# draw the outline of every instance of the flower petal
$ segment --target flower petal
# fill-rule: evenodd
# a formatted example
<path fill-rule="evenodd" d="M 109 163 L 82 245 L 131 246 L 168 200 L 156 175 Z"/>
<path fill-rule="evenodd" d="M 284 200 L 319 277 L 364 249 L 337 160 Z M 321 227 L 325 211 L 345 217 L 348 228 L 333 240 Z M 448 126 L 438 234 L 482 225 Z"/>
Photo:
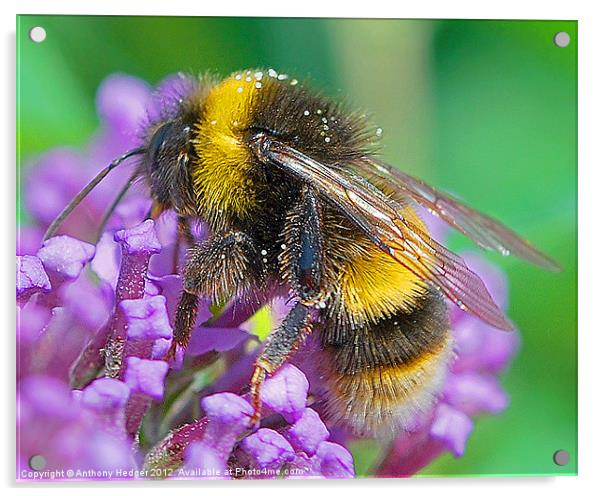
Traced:
<path fill-rule="evenodd" d="M 168 370 L 168 365 L 165 361 L 141 359 L 136 357 L 127 357 L 127 367 L 125 373 L 125 382 L 133 391 L 145 394 L 156 400 L 161 400 L 164 392 L 164 380 Z"/>
<path fill-rule="evenodd" d="M 466 443 L 469 436 L 473 429 L 473 422 L 469 416 L 462 412 L 444 403 L 442 403 L 437 406 L 434 419 L 430 429 L 430 435 L 434 438 L 440 440 L 452 452 L 455 457 L 459 457 L 463 455 Z"/>
<path fill-rule="evenodd" d="M 112 288 L 115 288 L 119 273 L 119 249 L 113 238 L 112 234 L 104 232 L 96 246 L 96 252 L 94 257 L 91 262 L 92 269 L 100 279 L 111 285 Z"/>
<path fill-rule="evenodd" d="M 60 290 L 61 301 L 64 306 L 69 307 L 70 313 L 85 327 L 90 331 L 97 331 L 102 325 L 106 323 L 113 309 L 113 291 L 103 283 L 99 285 L 94 284 L 89 277 L 82 276 L 78 278 L 72 283 L 62 286 Z M 85 298 L 81 297 L 85 294 Z"/>
<path fill-rule="evenodd" d="M 344 447 L 334 443 L 328 442 L 323 442 L 319 446 L 315 456 L 311 459 L 314 464 L 321 474 L 328 478 L 353 478 L 355 474 L 352 455 Z"/>
<path fill-rule="evenodd" d="M 167 304 L 167 310 L 170 322 L 174 322 L 177 308 L 182 290 L 182 277 L 177 274 L 171 274 L 160 277 L 156 277 L 150 274 L 149 279 L 159 288 L 159 292 L 166 298 Z M 209 308 L 209 303 L 207 299 L 202 299 L 199 304 L 197 311 L 197 323 L 201 324 L 210 319 L 213 315 Z"/>
<path fill-rule="evenodd" d="M 201 477 L 211 479 L 227 479 L 231 478 L 226 475 L 227 465 L 220 455 L 214 450 L 201 441 L 198 441 L 191 444 L 186 450 L 184 455 L 185 461 L 185 469 L 194 470 L 194 478 Z"/>
<path fill-rule="evenodd" d="M 134 300 L 122 300 L 119 305 L 125 316 L 127 321 L 127 335 L 128 339 L 144 339 L 148 340 L 165 339 L 171 338 L 173 334 L 167 315 L 165 298 L 160 295 Z"/>
<path fill-rule="evenodd" d="M 57 148 L 46 153 L 34 164 L 28 170 L 29 174 L 26 181 L 23 181 L 24 189 L 24 197 L 28 212 L 43 226 L 48 226 L 67 204 L 78 192 L 87 181 L 86 171 L 83 166 L 81 158 L 74 150 L 63 148 Z"/>
<path fill-rule="evenodd" d="M 119 133 L 127 135 L 134 135 L 140 125 L 145 122 L 147 115 L 147 107 L 151 100 L 152 92 L 147 83 L 140 79 L 123 74 L 115 74 L 106 78 L 102 83 L 98 91 L 96 101 L 98 112 L 102 119 L 112 128 Z"/>
<path fill-rule="evenodd" d="M 508 398 L 506 394 L 495 377 L 472 372 L 466 372 L 459 374 L 450 374 L 446 383 L 444 393 L 446 402 L 465 413 L 472 415 L 485 412 L 496 414 L 504 410 L 508 404 Z"/>
<path fill-rule="evenodd" d="M 186 352 L 190 355 L 200 355 L 212 351 L 223 352 L 232 350 L 251 337 L 248 333 L 238 328 L 222 328 L 200 327 L 195 330 L 192 336 Z"/>
<path fill-rule="evenodd" d="M 240 397 L 232 393 L 218 393 L 201 399 L 201 405 L 207 416 L 212 421 L 222 424 L 243 427 L 242 431 L 248 427 L 250 418 L 253 413 L 253 409 L 247 401 Z"/>
<path fill-rule="evenodd" d="M 160 252 L 161 245 L 155 233 L 153 221 L 149 219 L 134 227 L 128 229 L 117 231 L 114 236 L 115 241 L 119 242 L 124 248 L 128 255 L 148 255 Z"/>
<path fill-rule="evenodd" d="M 70 419 L 75 417 L 76 413 L 71 407 L 73 402 L 71 398 L 70 391 L 66 384 L 59 380 L 48 376 L 36 375 L 32 375 L 20 381 L 19 386 L 19 402 L 23 401 L 36 416 L 47 417 L 56 417 L 64 419 Z"/>
<path fill-rule="evenodd" d="M 453 330 L 457 359 L 453 365 L 453 370 L 460 372 L 471 370 L 499 373 L 505 369 L 520 346 L 520 337 L 518 332 L 501 331 L 485 324 L 477 318 L 467 315 L 458 321 Z"/>
<path fill-rule="evenodd" d="M 327 440 L 329 436 L 329 432 L 316 411 L 310 408 L 306 408 L 303 413 L 300 419 L 291 426 L 285 430 L 285 437 L 290 441 L 295 450 L 303 451 L 311 456 L 314 455 L 319 446 L 322 442 Z"/>
<path fill-rule="evenodd" d="M 95 247 L 88 243 L 76 239 L 69 236 L 57 236 L 46 240 L 38 252 L 37 255 L 42 262 L 44 267 L 51 277 L 54 276 L 59 279 L 67 279 L 72 280 L 78 277 L 86 264 L 91 260 L 95 252 Z"/>
<path fill-rule="evenodd" d="M 130 392 L 128 387 L 124 382 L 112 378 L 104 377 L 95 380 L 82 391 L 82 404 L 89 408 L 99 411 L 109 411 L 124 407 L 127 401 Z"/>
<path fill-rule="evenodd" d="M 275 412 L 280 414 L 289 422 L 295 422 L 301 418 L 305 410 L 307 395 L 309 388 L 309 384 L 304 374 L 296 367 L 287 363 L 275 374 L 266 380 L 261 389 L 261 398 L 265 406 Z"/>
<path fill-rule="evenodd" d="M 51 284 L 40 259 L 35 256 L 25 255 L 16 257 L 16 275 L 17 279 L 16 292 L 17 299 L 21 297 L 26 298 L 37 292 L 47 292 L 51 290 Z"/>
<path fill-rule="evenodd" d="M 250 428 L 250 420 L 253 410 L 249 403 L 242 398 L 232 393 L 218 393 L 201 399 L 201 405 L 206 414 L 209 421 L 206 428 L 203 438 L 203 443 L 208 447 L 214 450 L 225 464 L 228 460 L 232 450 L 242 434 Z"/>
<path fill-rule="evenodd" d="M 295 456 L 293 449 L 289 442 L 280 434 L 272 429 L 262 428 L 243 439 L 241 446 L 243 450 L 251 456 L 259 468 L 277 468 L 284 464 L 293 460 Z"/>

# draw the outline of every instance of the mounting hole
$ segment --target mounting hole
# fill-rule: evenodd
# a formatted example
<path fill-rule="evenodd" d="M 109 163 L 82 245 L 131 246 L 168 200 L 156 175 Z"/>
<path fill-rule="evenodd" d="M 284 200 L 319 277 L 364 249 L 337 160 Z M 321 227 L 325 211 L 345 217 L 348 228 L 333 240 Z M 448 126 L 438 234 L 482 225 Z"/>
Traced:
<path fill-rule="evenodd" d="M 570 37 L 568 33 L 564 32 L 559 32 L 555 34 L 554 38 L 554 42 L 558 47 L 563 48 L 567 47 L 569 45 L 570 41 Z"/>
<path fill-rule="evenodd" d="M 43 27 L 39 26 L 37 26 L 32 28 L 29 32 L 29 36 L 32 41 L 36 43 L 40 43 L 44 41 L 46 38 L 46 31 Z"/>
<path fill-rule="evenodd" d="M 570 459 L 568 451 L 564 450 L 557 450 L 553 455 L 553 460 L 555 464 L 560 466 L 564 466 L 568 464 Z"/>
<path fill-rule="evenodd" d="M 33 455 L 29 460 L 29 465 L 31 469 L 35 471 L 39 471 L 43 470 L 46 466 L 46 460 L 44 456 L 40 455 Z"/>

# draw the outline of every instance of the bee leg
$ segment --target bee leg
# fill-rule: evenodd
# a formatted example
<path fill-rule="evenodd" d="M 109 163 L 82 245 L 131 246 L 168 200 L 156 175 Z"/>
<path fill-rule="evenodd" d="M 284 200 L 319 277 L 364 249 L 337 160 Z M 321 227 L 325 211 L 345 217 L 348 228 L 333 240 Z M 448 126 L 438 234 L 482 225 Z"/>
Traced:
<path fill-rule="evenodd" d="M 173 341 L 167 356 L 168 360 L 174 357 L 177 346 L 186 348 L 196 321 L 196 315 L 199 297 L 209 297 L 216 301 L 225 301 L 234 295 L 246 294 L 253 287 L 259 286 L 265 279 L 266 268 L 252 238 L 243 232 L 235 231 L 221 235 L 217 235 L 190 248 L 184 274 L 184 289 L 176 312 Z"/>
<path fill-rule="evenodd" d="M 285 247 L 282 259 L 285 276 L 299 300 L 286 317 L 279 328 L 271 333 L 267 340 L 263 350 L 256 360 L 254 373 L 251 382 L 251 393 L 254 410 L 253 420 L 255 424 L 259 422 L 261 411 L 260 387 L 267 375 L 274 373 L 303 342 L 311 330 L 311 325 L 318 308 L 323 308 L 324 300 L 321 289 L 323 239 L 321 226 L 322 218 L 321 208 L 315 193 L 310 187 L 304 187 L 298 201 L 291 211 L 284 230 Z"/>
<path fill-rule="evenodd" d="M 173 339 L 166 358 L 168 361 L 175 357 L 175 352 L 178 346 L 185 349 L 188 345 L 196 320 L 199 301 L 199 296 L 194 294 L 183 291 L 176 311 Z"/>
<path fill-rule="evenodd" d="M 319 296 L 321 288 L 322 265 L 323 257 L 322 211 L 315 192 L 309 187 L 305 187 L 302 191 L 298 202 L 293 208 L 288 216 L 284 231 L 285 246 L 281 258 L 283 265 L 283 271 L 294 292 L 304 301 L 315 303 Z"/>
<path fill-rule="evenodd" d="M 209 240 L 195 245 L 188 251 L 188 258 L 184 272 L 184 291 L 194 294 L 209 297 L 215 302 L 225 302 L 235 295 L 241 295 L 249 293 L 251 289 L 261 285 L 266 279 L 266 265 L 261 256 L 252 237 L 242 231 L 231 231 L 222 235 L 216 235 Z"/>
<path fill-rule="evenodd" d="M 283 365 L 289 356 L 297 350 L 311 331 L 312 317 L 311 308 L 299 300 L 290 311 L 278 329 L 270 334 L 262 351 L 256 360 L 250 388 L 252 402 L 254 413 L 251 420 L 254 425 L 258 424 L 261 416 L 261 400 L 260 391 L 267 374 L 272 374 Z"/>

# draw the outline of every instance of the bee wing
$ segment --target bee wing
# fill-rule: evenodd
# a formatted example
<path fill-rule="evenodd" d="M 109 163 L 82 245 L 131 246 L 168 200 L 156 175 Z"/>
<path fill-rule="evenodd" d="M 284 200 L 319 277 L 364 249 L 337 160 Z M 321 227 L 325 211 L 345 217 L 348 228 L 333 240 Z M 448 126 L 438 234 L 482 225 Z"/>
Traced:
<path fill-rule="evenodd" d="M 295 149 L 276 141 L 266 138 L 256 146 L 257 154 L 264 162 L 270 162 L 314 187 L 324 200 L 334 205 L 362 230 L 380 248 L 421 279 L 430 281 L 459 307 L 500 329 L 511 330 L 513 326 L 496 305 L 480 278 L 466 266 L 462 259 L 435 241 L 423 229 L 407 220 L 402 213 L 402 205 L 387 196 L 366 180 L 347 171 L 322 164 Z"/>
<path fill-rule="evenodd" d="M 422 181 L 394 168 L 387 164 L 373 159 L 357 161 L 354 165 L 364 174 L 375 175 L 385 180 L 420 205 L 424 207 L 432 214 L 442 219 L 451 226 L 467 236 L 482 248 L 497 251 L 505 256 L 512 255 L 546 269 L 556 271 L 562 269 L 557 263 L 514 232 L 492 218 L 471 208 L 448 195 L 439 191 Z"/>

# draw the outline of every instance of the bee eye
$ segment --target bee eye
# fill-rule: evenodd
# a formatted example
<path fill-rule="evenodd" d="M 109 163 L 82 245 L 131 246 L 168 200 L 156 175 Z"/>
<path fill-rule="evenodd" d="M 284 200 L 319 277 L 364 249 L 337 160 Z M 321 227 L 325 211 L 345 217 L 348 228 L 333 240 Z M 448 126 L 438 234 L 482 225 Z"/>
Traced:
<path fill-rule="evenodd" d="M 167 122 L 159 127 L 155 132 L 152 137 L 149 144 L 148 149 L 149 156 L 154 164 L 156 164 L 160 156 L 160 154 L 168 138 L 173 127 L 173 122 Z"/>

